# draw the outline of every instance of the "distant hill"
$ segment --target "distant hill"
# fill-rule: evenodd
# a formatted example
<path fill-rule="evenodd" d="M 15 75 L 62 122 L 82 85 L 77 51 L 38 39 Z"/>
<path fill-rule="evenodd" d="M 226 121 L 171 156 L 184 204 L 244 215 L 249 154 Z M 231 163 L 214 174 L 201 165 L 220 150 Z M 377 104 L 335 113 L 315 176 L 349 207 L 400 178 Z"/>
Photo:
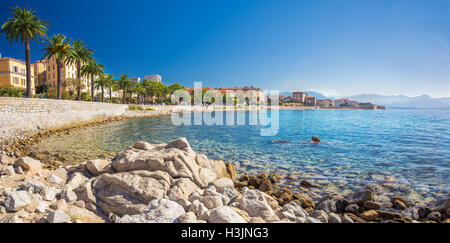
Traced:
<path fill-rule="evenodd" d="M 349 99 L 358 101 L 359 102 L 370 102 L 375 104 L 393 108 L 431 108 L 446 109 L 450 109 L 450 98 L 433 98 L 427 95 L 425 95 L 414 97 L 409 97 L 400 95 L 394 96 L 386 96 L 374 94 L 362 94 L 358 95 L 349 97 Z"/>

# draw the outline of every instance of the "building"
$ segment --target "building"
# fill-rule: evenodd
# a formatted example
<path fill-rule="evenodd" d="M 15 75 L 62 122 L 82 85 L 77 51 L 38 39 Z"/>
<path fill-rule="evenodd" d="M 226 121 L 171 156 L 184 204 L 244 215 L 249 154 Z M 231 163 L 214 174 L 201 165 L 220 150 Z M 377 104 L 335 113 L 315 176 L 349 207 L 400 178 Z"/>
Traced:
<path fill-rule="evenodd" d="M 340 107 L 355 108 L 359 108 L 359 102 L 343 98 L 344 99 L 339 99 L 334 101 L 335 105 L 335 107 Z"/>
<path fill-rule="evenodd" d="M 377 106 L 371 103 L 359 103 L 359 108 L 369 110 L 376 110 L 377 108 Z"/>
<path fill-rule="evenodd" d="M 33 74 L 35 78 L 35 87 L 47 84 L 47 79 L 46 62 L 44 61 L 38 61 L 32 64 L 31 64 L 34 69 L 34 74 Z"/>
<path fill-rule="evenodd" d="M 55 88 L 57 87 L 57 66 L 56 59 L 53 55 L 51 58 L 46 60 L 46 64 L 47 68 L 46 72 L 47 74 L 47 84 Z M 75 79 L 78 77 L 77 72 L 77 66 L 74 64 L 67 64 L 63 60 L 61 64 L 61 69 L 60 73 L 61 77 L 61 83 L 63 88 L 64 86 L 64 81 L 69 78 Z M 81 91 L 84 92 L 90 92 L 91 82 L 91 78 L 89 77 L 83 77 L 80 79 L 84 82 L 85 86 L 85 88 Z"/>
<path fill-rule="evenodd" d="M 137 77 L 133 77 L 128 79 L 130 80 L 135 84 L 140 83 L 141 78 Z"/>
<path fill-rule="evenodd" d="M 317 101 L 315 97 L 311 96 L 306 96 L 305 99 L 304 105 L 307 106 L 315 106 L 317 105 Z"/>
<path fill-rule="evenodd" d="M 26 73 L 26 63 L 20 60 L 8 57 L 3 57 L 5 58 L 0 58 L 0 88 L 10 86 L 21 89 L 26 90 L 27 86 Z M 35 86 L 34 69 L 31 65 L 31 88 L 33 95 L 35 92 Z"/>
<path fill-rule="evenodd" d="M 305 103 L 305 100 L 308 95 L 306 92 L 302 92 L 296 91 L 298 92 L 293 92 L 293 97 L 296 102 L 301 103 Z"/>
<path fill-rule="evenodd" d="M 157 75 L 149 75 L 144 77 L 144 80 L 147 80 L 153 82 L 162 82 L 162 78 L 161 76 L 156 74 Z"/>
<path fill-rule="evenodd" d="M 329 99 L 326 99 L 322 100 L 318 100 L 317 103 L 319 107 L 324 108 L 329 108 L 334 107 L 334 101 L 333 101 Z"/>

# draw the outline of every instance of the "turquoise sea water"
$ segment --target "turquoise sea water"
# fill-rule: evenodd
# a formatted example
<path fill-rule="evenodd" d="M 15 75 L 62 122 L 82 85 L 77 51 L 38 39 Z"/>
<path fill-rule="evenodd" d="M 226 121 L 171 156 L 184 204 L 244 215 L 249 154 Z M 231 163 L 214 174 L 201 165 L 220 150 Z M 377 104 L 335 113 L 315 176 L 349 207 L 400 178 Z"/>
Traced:
<path fill-rule="evenodd" d="M 450 191 L 450 110 L 400 110 L 395 109 L 383 111 L 344 110 L 290 111 L 279 111 L 280 127 L 278 134 L 272 137 L 260 137 L 260 126 L 173 126 L 170 117 L 159 117 L 127 120 L 73 131 L 67 135 L 53 136 L 34 146 L 36 150 L 47 150 L 53 153 L 67 154 L 80 161 L 97 156 L 103 152 L 116 152 L 134 144 L 138 139 L 153 143 L 165 143 L 180 137 L 186 137 L 195 150 L 212 158 L 235 162 L 241 172 L 276 171 L 310 181 L 320 185 L 326 190 L 334 192 L 346 192 L 370 185 L 387 194 L 402 194 L 422 200 L 429 200 L 447 195 Z M 312 136 L 318 136 L 323 142 L 317 145 L 309 142 Z M 271 140 L 285 140 L 291 143 L 272 143 Z"/>

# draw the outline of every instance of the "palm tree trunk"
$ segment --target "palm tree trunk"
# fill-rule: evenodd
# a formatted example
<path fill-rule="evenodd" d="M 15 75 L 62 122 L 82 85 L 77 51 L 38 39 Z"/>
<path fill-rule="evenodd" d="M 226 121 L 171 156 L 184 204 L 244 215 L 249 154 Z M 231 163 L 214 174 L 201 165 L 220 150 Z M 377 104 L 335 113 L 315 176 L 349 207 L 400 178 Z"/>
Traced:
<path fill-rule="evenodd" d="M 81 62 L 79 61 L 77 61 L 77 78 L 79 79 L 78 82 L 79 82 L 83 82 L 81 80 Z M 78 84 L 77 93 L 77 100 L 80 101 L 81 99 L 81 85 L 80 83 Z"/>
<path fill-rule="evenodd" d="M 92 102 L 94 102 L 94 75 L 91 75 L 91 92 Z"/>
<path fill-rule="evenodd" d="M 30 53 L 30 47 L 29 38 L 25 38 L 25 47 L 26 65 L 26 71 L 27 89 L 27 96 L 28 98 L 32 98 L 32 87 L 31 72 Z"/>
<path fill-rule="evenodd" d="M 104 100 L 104 88 L 102 85 L 102 96 L 101 101 L 103 104 Z"/>
<path fill-rule="evenodd" d="M 57 99 L 61 99 L 61 74 L 60 76 L 61 70 L 61 60 L 57 59 Z"/>
<path fill-rule="evenodd" d="M 125 104 L 125 103 L 126 97 L 125 99 L 126 95 L 126 90 L 124 87 L 123 92 L 123 104 Z"/>
<path fill-rule="evenodd" d="M 109 88 L 109 96 L 110 96 L 110 100 L 112 100 L 112 88 L 111 87 Z M 111 101 L 111 102 L 113 102 Z"/>

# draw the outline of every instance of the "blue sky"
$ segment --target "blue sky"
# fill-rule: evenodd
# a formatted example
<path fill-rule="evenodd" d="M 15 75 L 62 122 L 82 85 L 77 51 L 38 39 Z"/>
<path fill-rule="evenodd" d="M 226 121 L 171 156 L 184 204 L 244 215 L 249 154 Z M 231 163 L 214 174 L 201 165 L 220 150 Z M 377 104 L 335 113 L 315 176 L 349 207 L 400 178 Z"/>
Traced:
<path fill-rule="evenodd" d="M 6 21 L 9 15 L 9 8 L 16 5 L 34 8 L 39 16 L 50 23 L 49 34 L 63 33 L 74 39 L 82 39 L 94 50 L 98 61 L 106 66 L 106 71 L 117 75 L 122 74 L 142 77 L 149 74 L 161 74 L 166 83 L 178 82 L 190 88 L 194 81 L 202 81 L 207 87 L 222 87 L 252 85 L 266 89 L 291 90 L 312 90 L 335 96 L 348 96 L 362 93 L 399 94 L 414 96 L 426 94 L 436 97 L 448 97 L 450 80 L 450 0 L 291 0 L 218 0 L 102 1 L 53 1 L 20 1 L 2 0 L 0 4 L 0 23 Z M 0 51 L 2 55 L 24 59 L 24 47 L 18 43 L 10 46 L 3 33 L 0 37 Z M 32 44 L 32 60 L 39 60 L 42 54 L 43 44 Z"/>

